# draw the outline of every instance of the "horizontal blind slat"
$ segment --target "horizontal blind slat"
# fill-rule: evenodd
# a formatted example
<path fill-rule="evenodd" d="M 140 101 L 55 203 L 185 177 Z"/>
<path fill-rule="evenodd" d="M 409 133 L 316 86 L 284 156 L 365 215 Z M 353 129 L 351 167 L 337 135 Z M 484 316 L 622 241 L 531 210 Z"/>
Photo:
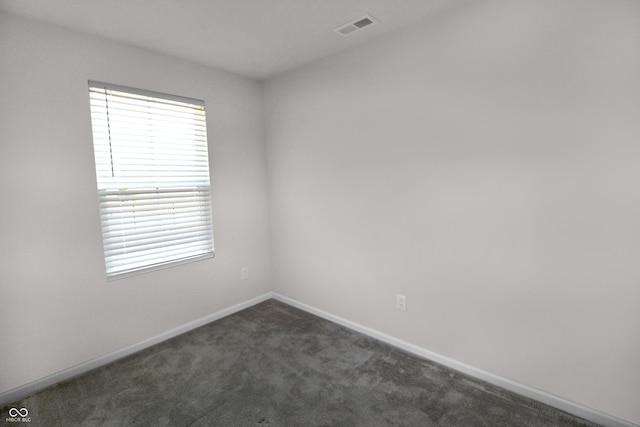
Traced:
<path fill-rule="evenodd" d="M 158 227 L 167 224 L 171 224 L 175 222 L 191 221 L 195 215 L 200 215 L 200 223 L 208 220 L 203 217 L 209 209 L 206 207 L 204 208 L 192 209 L 179 212 L 180 213 L 162 212 L 149 212 L 142 215 L 138 215 L 135 219 L 135 223 L 132 222 L 130 217 L 127 213 L 115 214 L 105 214 L 101 216 L 101 219 L 108 222 L 109 231 L 104 233 L 107 238 L 111 232 L 115 233 L 121 230 L 136 227 Z"/>
<path fill-rule="evenodd" d="M 153 239 L 165 238 L 173 236 L 178 236 L 182 233 L 186 233 L 199 232 L 204 233 L 208 232 L 211 223 L 207 221 L 192 221 L 187 222 L 167 224 L 162 226 L 153 226 L 142 228 L 131 228 L 124 230 L 119 230 L 116 232 L 106 233 L 104 237 L 104 244 L 127 246 L 134 245 L 138 242 L 142 242 Z M 122 243 L 126 241 L 126 245 Z"/>
<path fill-rule="evenodd" d="M 144 251 L 139 251 L 131 253 L 121 254 L 115 254 L 110 256 L 107 263 L 108 266 L 125 266 L 133 264 L 137 264 L 142 261 L 147 262 L 165 262 L 174 260 L 184 256 L 191 256 L 206 253 L 212 251 L 207 251 L 207 247 L 201 244 L 201 242 L 192 241 L 190 242 L 177 243 L 171 246 L 161 246 L 154 248 L 150 248 Z"/>
<path fill-rule="evenodd" d="M 201 227 L 190 230 L 186 229 L 175 230 L 154 238 L 152 234 L 138 240 L 131 240 L 127 239 L 126 243 L 115 241 L 112 243 L 105 242 L 104 249 L 112 255 L 123 254 L 129 254 L 135 252 L 140 252 L 155 248 L 167 248 L 189 242 L 203 242 L 208 240 L 207 232 L 209 227 Z"/>
<path fill-rule="evenodd" d="M 108 267 L 111 277 L 121 275 L 132 272 L 149 270 L 153 270 L 164 265 L 169 265 L 176 264 L 189 259 L 205 259 L 213 256 L 212 252 L 206 253 L 192 251 L 192 252 L 176 255 L 169 255 L 161 259 L 156 256 L 155 258 L 152 256 L 145 258 L 141 258 L 137 261 L 126 264 L 109 264 Z"/>

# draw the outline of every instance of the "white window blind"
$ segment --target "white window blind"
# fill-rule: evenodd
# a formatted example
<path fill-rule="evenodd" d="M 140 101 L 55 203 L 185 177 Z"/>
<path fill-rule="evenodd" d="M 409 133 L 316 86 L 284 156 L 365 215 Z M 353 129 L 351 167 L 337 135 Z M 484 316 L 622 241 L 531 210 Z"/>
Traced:
<path fill-rule="evenodd" d="M 181 263 L 212 257 L 214 249 L 213 238 L 205 110 L 203 101 L 90 81 L 89 88 L 95 159 L 103 240 L 107 277 L 111 279 Z"/>

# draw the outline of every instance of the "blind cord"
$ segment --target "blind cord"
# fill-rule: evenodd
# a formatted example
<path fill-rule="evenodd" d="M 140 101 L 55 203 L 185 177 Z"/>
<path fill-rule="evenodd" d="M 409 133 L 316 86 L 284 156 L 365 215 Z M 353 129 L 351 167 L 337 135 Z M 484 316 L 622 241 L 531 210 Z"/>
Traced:
<path fill-rule="evenodd" d="M 111 167 L 112 177 L 115 177 L 113 156 L 112 143 L 110 124 L 108 94 L 107 88 L 106 87 L 104 88 L 105 92 L 105 99 L 106 113 L 106 117 L 108 133 L 109 147 Z"/>

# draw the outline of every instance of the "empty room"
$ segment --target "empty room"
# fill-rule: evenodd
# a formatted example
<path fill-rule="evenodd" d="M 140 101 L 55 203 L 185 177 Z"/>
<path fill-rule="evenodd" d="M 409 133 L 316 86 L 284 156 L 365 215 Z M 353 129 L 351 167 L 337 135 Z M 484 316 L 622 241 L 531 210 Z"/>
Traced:
<path fill-rule="evenodd" d="M 106 426 L 633 426 L 640 423 L 640 0 L 0 0 L 0 425 Z"/>

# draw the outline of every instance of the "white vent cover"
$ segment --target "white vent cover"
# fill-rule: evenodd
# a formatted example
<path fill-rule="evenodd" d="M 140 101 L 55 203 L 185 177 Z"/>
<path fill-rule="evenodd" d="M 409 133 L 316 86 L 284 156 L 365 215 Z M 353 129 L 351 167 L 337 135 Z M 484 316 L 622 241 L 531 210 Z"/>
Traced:
<path fill-rule="evenodd" d="M 366 27 L 376 24 L 378 21 L 370 15 L 366 15 L 335 29 L 336 32 L 343 36 L 347 36 Z"/>

